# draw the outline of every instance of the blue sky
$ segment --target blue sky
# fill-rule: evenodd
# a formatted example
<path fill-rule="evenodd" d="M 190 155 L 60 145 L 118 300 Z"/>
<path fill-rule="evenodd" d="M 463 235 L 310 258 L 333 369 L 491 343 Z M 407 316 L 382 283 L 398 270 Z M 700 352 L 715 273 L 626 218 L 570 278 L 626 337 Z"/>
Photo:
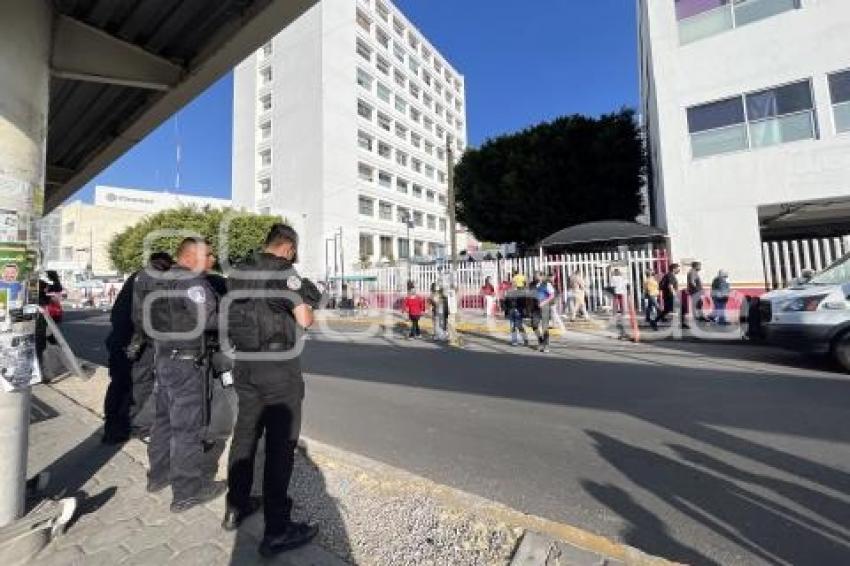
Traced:
<path fill-rule="evenodd" d="M 396 4 L 466 78 L 469 141 L 474 147 L 490 137 L 518 130 L 560 115 L 576 113 L 595 115 L 638 103 L 636 28 L 633 0 L 396 0 Z M 74 197 L 90 201 L 94 184 L 107 184 L 145 189 L 175 190 L 175 145 L 179 133 L 182 147 L 181 192 L 229 198 L 231 181 L 231 136 L 232 77 L 229 73 L 179 113 L 176 119 L 172 118 L 101 174 Z"/>

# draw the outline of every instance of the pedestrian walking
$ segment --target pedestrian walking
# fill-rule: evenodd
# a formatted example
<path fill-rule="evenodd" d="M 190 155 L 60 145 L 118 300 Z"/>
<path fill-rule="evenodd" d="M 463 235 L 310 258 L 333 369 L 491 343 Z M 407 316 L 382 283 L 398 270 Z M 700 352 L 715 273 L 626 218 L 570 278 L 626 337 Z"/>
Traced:
<path fill-rule="evenodd" d="M 267 557 L 304 545 L 319 532 L 315 525 L 292 521 L 291 513 L 293 504 L 288 492 L 301 425 L 302 405 L 305 390 L 300 361 L 305 332 L 314 322 L 313 309 L 320 304 L 321 296 L 316 286 L 309 280 L 300 276 L 293 266 L 297 260 L 298 234 L 286 224 L 274 224 L 267 235 L 263 251 L 254 255 L 232 271 L 228 279 L 228 291 L 234 298 L 236 293 L 244 298 L 234 300 L 229 310 L 227 331 L 237 351 L 233 374 L 239 409 L 228 461 L 228 490 L 223 528 L 230 531 L 237 529 L 246 518 L 258 510 L 259 502 L 251 499 L 256 454 L 259 438 L 265 436 L 265 453 L 263 495 L 265 530 L 259 549 L 262 556 Z M 250 353 L 251 359 L 239 358 L 241 352 Z"/>
<path fill-rule="evenodd" d="M 613 306 L 612 313 L 615 318 L 619 338 L 626 337 L 624 322 L 625 317 L 627 313 L 627 304 L 630 287 L 628 280 L 622 274 L 620 268 L 614 268 L 610 278 L 610 290 L 613 296 Z"/>
<path fill-rule="evenodd" d="M 697 261 L 693 261 L 687 276 L 686 296 L 687 302 L 682 311 L 682 324 L 683 328 L 687 328 L 686 314 L 695 322 L 699 320 L 704 320 L 702 305 L 703 301 L 702 295 L 704 290 L 700 272 L 701 272 L 701 263 Z"/>
<path fill-rule="evenodd" d="M 529 345 L 528 337 L 522 320 L 527 316 L 526 309 L 527 305 L 526 296 L 526 290 L 516 287 L 506 291 L 503 302 L 505 315 L 510 324 L 510 332 L 511 346 L 517 346 L 520 335 L 525 346 Z"/>
<path fill-rule="evenodd" d="M 712 320 L 717 323 L 723 325 L 728 324 L 726 313 L 726 309 L 731 289 L 728 279 L 728 271 L 721 269 L 713 280 L 711 286 L 711 295 L 713 306 Z"/>
<path fill-rule="evenodd" d="M 408 338 L 417 338 L 421 337 L 421 332 L 419 323 L 422 315 L 425 313 L 427 306 L 425 300 L 416 293 L 415 287 L 409 287 L 408 293 L 403 302 L 403 310 L 409 316 L 410 328 Z"/>
<path fill-rule="evenodd" d="M 535 276 L 532 290 L 536 301 L 535 308 L 532 313 L 532 326 L 538 339 L 538 350 L 544 354 L 549 351 L 550 332 L 549 328 L 552 315 L 552 309 L 556 296 L 555 288 L 552 284 L 549 276 L 539 271 Z"/>
<path fill-rule="evenodd" d="M 481 289 L 484 305 L 484 310 L 485 316 L 489 318 L 493 316 L 496 298 L 496 290 L 492 282 L 491 277 L 487 276 Z"/>
<path fill-rule="evenodd" d="M 429 298 L 429 303 L 432 309 L 433 339 L 436 341 L 446 341 L 448 338 L 447 328 L 448 324 L 448 309 L 449 311 L 448 299 L 439 283 L 432 284 L 432 292 Z"/>
<path fill-rule="evenodd" d="M 204 420 L 203 380 L 206 370 L 202 362 L 206 357 L 204 331 L 215 327 L 217 323 L 217 298 L 205 275 L 207 257 L 210 252 L 209 245 L 204 240 L 187 238 L 180 243 L 176 255 L 176 264 L 157 278 L 166 294 L 133 302 L 133 323 L 153 342 L 155 367 L 155 415 L 148 448 L 150 464 L 147 490 L 154 493 L 172 486 L 173 498 L 170 509 L 176 514 L 213 500 L 225 492 L 223 482 L 204 482 L 202 477 Z"/>
<path fill-rule="evenodd" d="M 587 314 L 585 298 L 586 296 L 586 283 L 580 271 L 575 270 L 568 280 L 568 308 L 570 315 L 570 320 L 573 321 L 580 316 L 584 319 L 587 319 Z"/>
<path fill-rule="evenodd" d="M 653 330 L 657 330 L 657 320 L 659 308 L 659 299 L 660 289 L 659 282 L 654 271 L 647 270 L 643 284 L 643 296 L 645 304 L 645 319 L 647 323 Z"/>
<path fill-rule="evenodd" d="M 679 293 L 678 275 L 680 271 L 680 265 L 673 262 L 659 283 L 663 305 L 662 311 L 656 319 L 656 323 L 666 321 L 668 315 L 675 312 L 679 305 L 679 301 L 678 297 Z"/>
<path fill-rule="evenodd" d="M 516 268 L 513 272 L 511 280 L 513 287 L 522 289 L 526 288 L 527 284 L 527 277 Z"/>

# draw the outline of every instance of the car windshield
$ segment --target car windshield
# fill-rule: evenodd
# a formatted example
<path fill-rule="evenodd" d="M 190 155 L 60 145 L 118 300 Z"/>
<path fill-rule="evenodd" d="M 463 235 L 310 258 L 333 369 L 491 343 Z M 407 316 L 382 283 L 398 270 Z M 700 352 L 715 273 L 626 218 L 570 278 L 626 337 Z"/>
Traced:
<path fill-rule="evenodd" d="M 850 282 L 850 253 L 834 263 L 829 267 L 812 278 L 809 283 L 816 285 L 838 285 Z"/>

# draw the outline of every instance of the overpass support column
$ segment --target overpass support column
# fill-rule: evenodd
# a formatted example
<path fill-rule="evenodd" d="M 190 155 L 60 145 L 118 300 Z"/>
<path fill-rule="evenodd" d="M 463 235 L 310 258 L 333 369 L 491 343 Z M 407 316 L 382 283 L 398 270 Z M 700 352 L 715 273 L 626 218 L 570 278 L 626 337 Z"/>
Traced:
<path fill-rule="evenodd" d="M 35 365 L 35 349 L 34 345 L 38 236 L 35 222 L 41 216 L 45 173 L 52 10 L 48 0 L 0 0 L 0 94 L 0 267 L 2 274 L 0 281 L 0 528 L 23 516 L 24 506 L 29 418 L 31 396 L 30 387 Z"/>

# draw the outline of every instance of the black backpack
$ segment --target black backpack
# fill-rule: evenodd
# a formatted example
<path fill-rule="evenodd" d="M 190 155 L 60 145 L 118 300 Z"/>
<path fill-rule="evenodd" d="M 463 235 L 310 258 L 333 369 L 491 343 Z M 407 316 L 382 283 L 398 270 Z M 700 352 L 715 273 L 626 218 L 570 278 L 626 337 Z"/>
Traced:
<path fill-rule="evenodd" d="M 231 343 L 237 351 L 250 352 L 266 351 L 270 344 L 282 345 L 283 349 L 290 349 L 295 343 L 294 329 L 295 325 L 292 311 L 273 309 L 266 297 L 261 296 L 263 292 L 281 290 L 281 282 L 276 279 L 273 272 L 263 271 L 267 276 L 258 278 L 254 277 L 240 277 L 240 271 L 256 270 L 256 263 L 248 262 L 237 267 L 228 278 L 228 293 L 236 291 L 247 294 L 247 297 L 233 298 L 226 314 L 228 323 L 227 332 Z"/>

